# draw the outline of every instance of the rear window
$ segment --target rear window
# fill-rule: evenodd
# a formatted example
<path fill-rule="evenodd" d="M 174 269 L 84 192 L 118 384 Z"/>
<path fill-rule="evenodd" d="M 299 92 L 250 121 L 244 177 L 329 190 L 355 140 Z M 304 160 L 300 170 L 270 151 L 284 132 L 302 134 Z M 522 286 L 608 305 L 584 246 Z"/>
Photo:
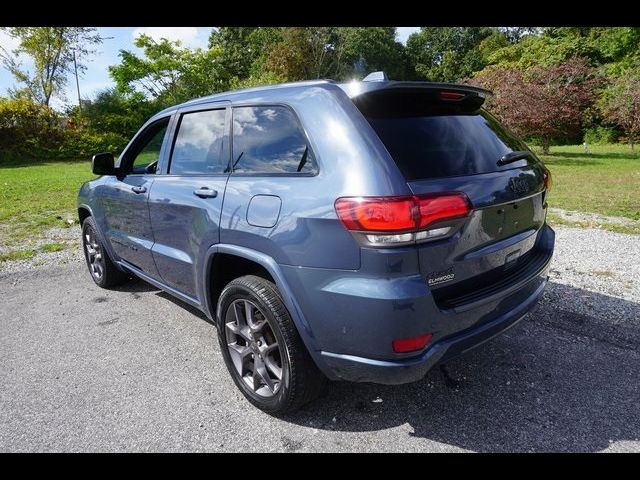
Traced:
<path fill-rule="evenodd" d="M 496 162 L 507 153 L 518 150 L 527 150 L 526 145 L 510 133 L 485 111 L 478 110 L 474 113 L 466 114 L 460 113 L 417 116 L 368 116 L 367 119 L 382 141 L 404 175 L 409 180 L 425 179 L 486 173 L 525 166 L 531 160 L 522 160 L 500 167 Z"/>

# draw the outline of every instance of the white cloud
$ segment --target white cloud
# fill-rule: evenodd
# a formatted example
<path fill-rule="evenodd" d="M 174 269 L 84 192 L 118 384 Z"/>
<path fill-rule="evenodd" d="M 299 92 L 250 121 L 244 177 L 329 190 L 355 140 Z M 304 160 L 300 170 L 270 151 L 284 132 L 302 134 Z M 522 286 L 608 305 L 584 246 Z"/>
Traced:
<path fill-rule="evenodd" d="M 406 44 L 406 42 L 411 33 L 418 32 L 420 29 L 420 27 L 396 27 L 397 31 L 397 35 L 398 41 L 399 41 L 404 44 Z"/>
<path fill-rule="evenodd" d="M 9 52 L 19 46 L 19 40 L 12 37 L 5 32 L 0 29 L 0 44 L 3 48 Z"/>
<path fill-rule="evenodd" d="M 4 31 L 0 30 L 0 46 L 4 48 L 7 52 L 11 54 L 14 49 L 18 48 L 20 43 L 19 39 L 14 38 L 9 35 Z M 18 58 L 20 62 L 23 62 L 23 66 L 26 66 L 27 68 L 31 67 L 33 62 L 31 60 L 28 56 L 24 54 L 20 54 Z"/>
<path fill-rule="evenodd" d="M 141 34 L 146 34 L 158 42 L 162 37 L 173 41 L 180 40 L 183 46 L 190 47 L 206 47 L 207 43 L 209 30 L 196 27 L 139 27 L 133 30 L 132 35 L 134 39 Z"/>

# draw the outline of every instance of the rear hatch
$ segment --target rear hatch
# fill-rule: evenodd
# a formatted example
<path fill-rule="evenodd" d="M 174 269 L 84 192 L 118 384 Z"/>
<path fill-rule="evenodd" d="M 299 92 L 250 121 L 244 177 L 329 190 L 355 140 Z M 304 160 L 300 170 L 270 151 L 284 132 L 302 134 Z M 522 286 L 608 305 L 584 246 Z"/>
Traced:
<path fill-rule="evenodd" d="M 429 285 L 436 301 L 441 308 L 459 307 L 488 295 L 525 276 L 547 260 L 549 254 L 537 247 L 538 234 L 545 221 L 545 168 L 523 142 L 509 132 L 481 107 L 485 96 L 477 90 L 453 85 L 441 85 L 428 88 L 407 87 L 374 90 L 352 99 L 365 116 L 404 175 L 413 194 L 457 191 L 465 193 L 470 200 L 473 210 L 453 236 L 417 244 L 421 272 Z"/>

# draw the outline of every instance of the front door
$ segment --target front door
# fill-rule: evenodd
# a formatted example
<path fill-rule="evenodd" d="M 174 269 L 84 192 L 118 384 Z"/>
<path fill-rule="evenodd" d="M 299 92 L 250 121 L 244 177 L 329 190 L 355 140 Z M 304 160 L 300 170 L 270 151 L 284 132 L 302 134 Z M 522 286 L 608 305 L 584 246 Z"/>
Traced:
<path fill-rule="evenodd" d="M 222 108 L 203 110 L 188 109 L 179 112 L 174 144 L 166 165 L 161 166 L 162 172 L 156 176 L 149 197 L 149 208 L 154 237 L 153 256 L 160 275 L 167 285 L 201 303 L 204 292 L 197 291 L 197 274 L 202 271 L 205 254 L 209 247 L 219 242 L 219 224 L 228 174 L 229 153 L 227 127 L 227 108 Z"/>
<path fill-rule="evenodd" d="M 158 273 L 151 252 L 154 240 L 149 215 L 148 200 L 150 191 L 154 181 L 157 166 L 165 141 L 169 118 L 167 117 L 150 125 L 141 132 L 123 154 L 120 163 L 119 174 L 111 179 L 105 187 L 101 201 L 105 215 L 106 235 L 118 257 L 153 277 L 157 277 Z"/>

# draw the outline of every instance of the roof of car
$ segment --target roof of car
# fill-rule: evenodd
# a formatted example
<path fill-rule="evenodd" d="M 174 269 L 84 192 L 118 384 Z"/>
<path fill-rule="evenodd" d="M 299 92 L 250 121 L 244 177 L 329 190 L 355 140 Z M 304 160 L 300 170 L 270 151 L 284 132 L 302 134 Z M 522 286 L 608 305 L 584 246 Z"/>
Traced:
<path fill-rule="evenodd" d="M 417 81 L 394 81 L 390 80 L 356 81 L 338 83 L 332 80 L 311 80 L 277 84 L 234 90 L 194 99 L 178 105 L 172 106 L 158 113 L 157 116 L 173 111 L 179 108 L 221 101 L 240 101 L 253 97 L 257 94 L 264 94 L 264 100 L 271 101 L 285 101 L 293 93 L 302 89 L 311 87 L 340 88 L 351 98 L 375 91 L 395 89 L 440 89 L 461 90 L 478 94 L 483 96 L 490 95 L 490 91 L 474 86 L 462 84 L 444 83 Z"/>

